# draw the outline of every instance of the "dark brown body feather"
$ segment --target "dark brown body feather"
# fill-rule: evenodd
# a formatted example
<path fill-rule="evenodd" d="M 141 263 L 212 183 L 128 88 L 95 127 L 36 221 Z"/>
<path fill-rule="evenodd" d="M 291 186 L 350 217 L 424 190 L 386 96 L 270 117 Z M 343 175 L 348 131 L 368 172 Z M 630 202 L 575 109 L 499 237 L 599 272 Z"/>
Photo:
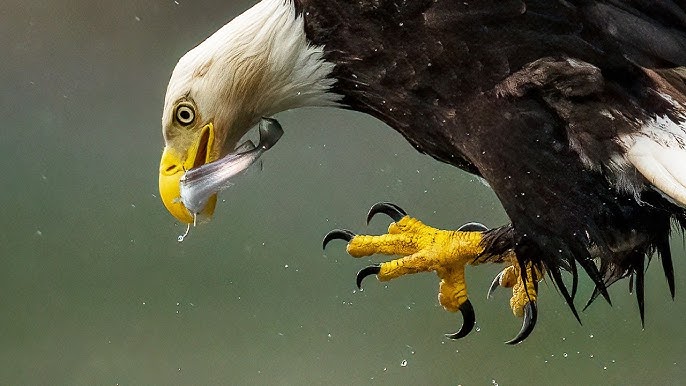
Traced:
<path fill-rule="evenodd" d="M 642 311 L 644 260 L 656 251 L 661 255 L 668 281 L 673 289 L 669 236 L 671 220 L 686 226 L 685 211 L 650 189 L 640 189 L 640 198 L 616 186 L 617 178 L 607 166 L 610 157 L 620 151 L 616 136 L 641 129 L 637 123 L 659 113 L 677 120 L 681 117 L 655 93 L 669 88 L 669 94 L 686 105 L 686 82 L 677 67 L 686 65 L 686 8 L 683 2 L 661 1 L 463 1 L 439 0 L 393 1 L 295 0 L 296 9 L 304 16 L 307 36 L 313 44 L 325 46 L 326 59 L 336 64 L 333 76 L 338 80 L 334 88 L 348 108 L 368 113 L 400 132 L 419 151 L 483 177 L 496 192 L 513 224 L 490 233 L 492 246 L 514 248 L 519 260 L 544 264 L 571 306 L 577 283 L 576 261 L 596 283 L 597 293 L 605 293 L 606 286 L 627 275 L 636 274 L 639 304 Z M 570 290 L 562 283 L 561 270 L 570 270 L 575 280 Z M 611 119 L 601 111 L 610 109 L 620 112 L 627 119 Z M 635 184 L 646 184 L 637 174 Z"/>

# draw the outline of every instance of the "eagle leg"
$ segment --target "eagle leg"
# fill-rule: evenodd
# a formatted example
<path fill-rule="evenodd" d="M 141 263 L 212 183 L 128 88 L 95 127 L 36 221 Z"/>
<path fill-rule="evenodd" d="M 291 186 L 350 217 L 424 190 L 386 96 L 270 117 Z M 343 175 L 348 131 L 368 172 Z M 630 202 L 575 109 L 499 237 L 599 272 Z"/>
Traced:
<path fill-rule="evenodd" d="M 376 213 L 383 213 L 396 220 L 389 225 L 387 234 L 378 236 L 359 235 L 347 230 L 334 229 L 325 236 L 323 246 L 335 239 L 341 239 L 348 242 L 347 251 L 352 257 L 360 257 L 378 254 L 402 256 L 397 259 L 364 268 L 357 274 L 357 284 L 361 287 L 362 279 L 373 274 L 381 281 L 387 281 L 408 274 L 435 271 L 441 280 L 439 288 L 439 302 L 447 310 L 453 312 L 461 311 L 463 318 L 463 324 L 459 331 L 447 336 L 456 340 L 467 335 L 475 325 L 474 309 L 468 298 L 465 277 L 465 265 L 470 264 L 477 264 L 476 260 L 484 251 L 481 241 L 483 232 L 487 230 L 483 225 L 472 223 L 455 231 L 441 230 L 425 225 L 420 221 L 407 215 L 401 208 L 389 203 L 379 203 L 372 207 L 368 215 L 368 222 Z"/>
<path fill-rule="evenodd" d="M 390 203 L 378 203 L 371 208 L 367 216 L 367 222 L 378 213 L 386 214 L 394 220 L 389 226 L 386 234 L 377 236 L 367 235 L 358 235 L 348 230 L 334 229 L 325 236 L 323 243 L 324 248 L 331 240 L 340 239 L 348 242 L 346 250 L 353 257 L 369 256 L 374 254 L 395 255 L 399 258 L 379 264 L 371 265 L 359 271 L 356 277 L 357 286 L 361 288 L 362 281 L 368 276 L 375 275 L 379 281 L 386 281 L 409 274 L 434 271 L 440 279 L 438 300 L 447 311 L 455 312 L 460 311 L 463 317 L 463 325 L 457 333 L 445 335 L 455 340 L 468 335 L 476 323 L 473 307 L 468 297 L 465 276 L 465 266 L 486 263 L 505 263 L 506 267 L 495 278 L 488 293 L 489 298 L 498 286 L 512 289 L 510 306 L 515 316 L 523 317 L 522 328 L 516 337 L 505 343 L 516 344 L 521 342 L 533 331 L 537 317 L 537 293 L 538 281 L 544 277 L 542 271 L 530 264 L 523 271 L 511 247 L 495 254 L 483 237 L 490 230 L 481 224 L 473 223 L 466 224 L 454 231 L 433 228 L 410 216 L 398 206 Z"/>

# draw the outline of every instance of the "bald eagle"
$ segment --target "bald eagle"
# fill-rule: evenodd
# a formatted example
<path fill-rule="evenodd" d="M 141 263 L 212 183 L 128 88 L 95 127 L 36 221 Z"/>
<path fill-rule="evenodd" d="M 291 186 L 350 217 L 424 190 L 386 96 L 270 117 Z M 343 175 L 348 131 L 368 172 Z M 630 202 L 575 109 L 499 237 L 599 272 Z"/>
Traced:
<path fill-rule="evenodd" d="M 396 255 L 400 258 L 360 270 L 358 284 L 370 274 L 383 281 L 414 272 L 435 271 L 440 279 L 439 302 L 446 310 L 463 313 L 463 325 L 451 338 L 465 337 L 474 324 L 474 310 L 467 293 L 464 266 L 488 263 L 505 264 L 490 288 L 510 287 L 512 313 L 524 318 L 521 332 L 508 343 L 522 342 L 536 325 L 537 282 L 548 275 L 578 320 L 575 298 L 579 276 L 584 272 L 596 285 L 589 304 L 600 295 L 609 301 L 607 286 L 630 276 L 644 320 L 644 273 L 649 257 L 658 255 L 673 298 L 674 278 L 669 242 L 671 227 L 686 228 L 686 5 L 682 1 L 610 0 L 488 0 L 464 1 L 442 0 L 262 0 L 183 56 L 173 71 L 166 94 L 162 122 L 165 145 L 159 175 L 161 197 L 170 214 L 189 224 L 194 218 L 179 200 L 179 180 L 185 171 L 225 156 L 260 118 L 307 105 L 349 109 L 372 115 L 403 135 L 419 151 L 485 179 L 500 200 L 512 224 L 490 229 L 473 222 L 453 231 L 431 228 L 391 203 L 376 204 L 368 214 L 386 213 L 394 220 L 385 235 L 371 236 L 340 229 L 327 233 L 323 243 L 343 238 L 352 257 L 380 254 Z M 214 211 L 215 196 L 200 214 L 210 216 Z M 571 284 L 563 281 L 564 272 L 571 274 Z"/>

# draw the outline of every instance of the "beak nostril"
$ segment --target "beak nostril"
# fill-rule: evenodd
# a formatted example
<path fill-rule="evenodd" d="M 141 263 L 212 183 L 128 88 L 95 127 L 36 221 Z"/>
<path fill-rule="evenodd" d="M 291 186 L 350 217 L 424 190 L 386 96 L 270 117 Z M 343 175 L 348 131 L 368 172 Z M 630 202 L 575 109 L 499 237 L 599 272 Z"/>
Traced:
<path fill-rule="evenodd" d="M 172 165 L 168 167 L 167 167 L 165 171 L 165 172 L 169 173 L 175 170 L 177 167 L 176 165 Z"/>

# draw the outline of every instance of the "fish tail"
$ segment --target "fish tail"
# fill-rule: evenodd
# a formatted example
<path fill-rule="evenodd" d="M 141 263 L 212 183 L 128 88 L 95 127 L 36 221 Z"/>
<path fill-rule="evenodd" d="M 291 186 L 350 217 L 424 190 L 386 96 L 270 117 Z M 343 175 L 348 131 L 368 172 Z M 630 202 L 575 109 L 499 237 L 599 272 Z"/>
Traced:
<path fill-rule="evenodd" d="M 260 139 L 259 141 L 261 149 L 267 150 L 271 148 L 280 138 L 283 134 L 283 130 L 281 126 L 277 120 L 270 118 L 265 117 L 260 121 L 259 130 Z"/>

